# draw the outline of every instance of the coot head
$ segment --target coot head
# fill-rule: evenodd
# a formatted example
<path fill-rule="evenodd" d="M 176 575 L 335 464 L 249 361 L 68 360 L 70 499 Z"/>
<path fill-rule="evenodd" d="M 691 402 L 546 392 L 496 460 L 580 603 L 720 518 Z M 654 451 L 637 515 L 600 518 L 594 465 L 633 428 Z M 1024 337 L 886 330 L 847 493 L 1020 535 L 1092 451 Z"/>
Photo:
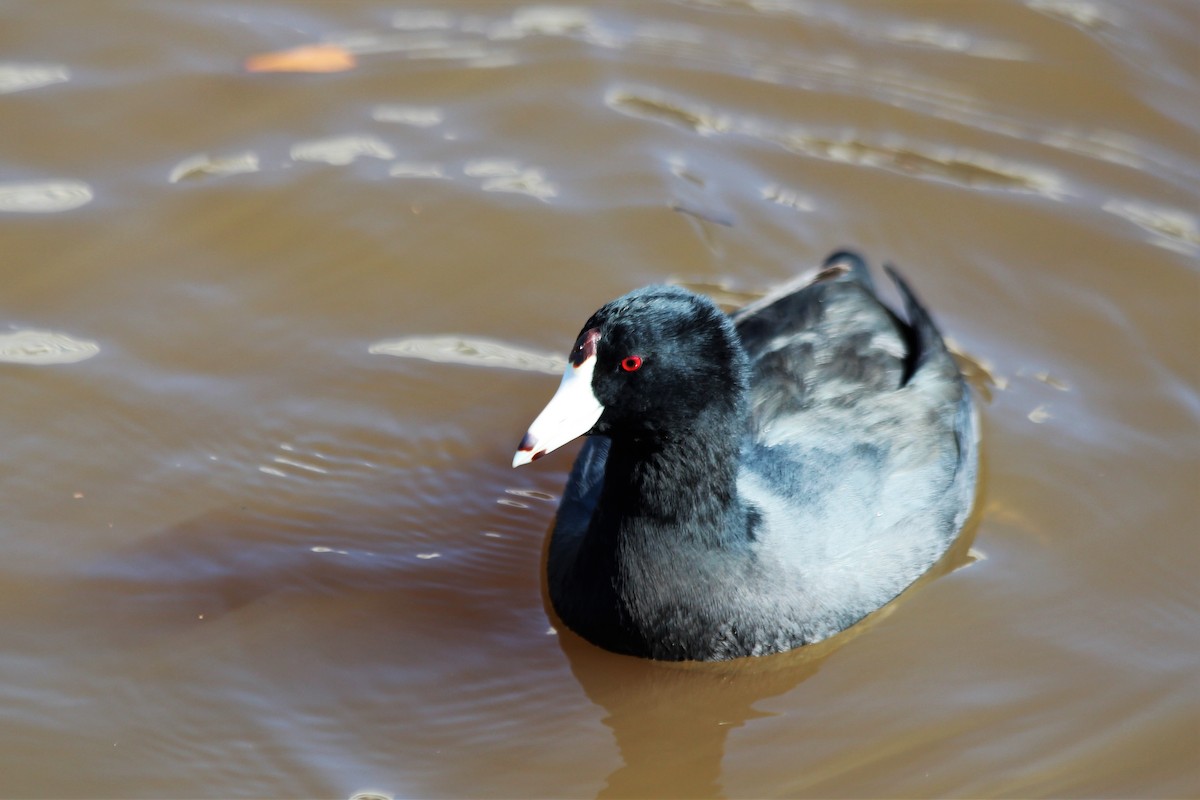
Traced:
<path fill-rule="evenodd" d="M 621 440 L 653 441 L 706 426 L 736 426 L 745 412 L 748 360 L 728 317 L 708 299 L 678 287 L 650 286 L 630 293 L 603 306 L 584 325 L 574 345 L 558 391 L 530 427 L 513 460 L 514 467 L 532 461 L 583 434 L 602 434 Z"/>

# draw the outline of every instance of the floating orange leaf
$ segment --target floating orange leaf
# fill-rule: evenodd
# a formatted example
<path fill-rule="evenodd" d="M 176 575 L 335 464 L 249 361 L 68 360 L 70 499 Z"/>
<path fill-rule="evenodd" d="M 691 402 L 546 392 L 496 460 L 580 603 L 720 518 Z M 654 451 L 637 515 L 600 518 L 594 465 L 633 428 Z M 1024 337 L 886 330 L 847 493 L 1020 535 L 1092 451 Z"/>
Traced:
<path fill-rule="evenodd" d="M 246 59 L 245 69 L 250 72 L 297 72 L 320 73 L 338 72 L 353 69 L 356 65 L 355 56 L 343 47 L 335 44 L 319 44 L 302 46 L 286 50 L 256 55 Z"/>

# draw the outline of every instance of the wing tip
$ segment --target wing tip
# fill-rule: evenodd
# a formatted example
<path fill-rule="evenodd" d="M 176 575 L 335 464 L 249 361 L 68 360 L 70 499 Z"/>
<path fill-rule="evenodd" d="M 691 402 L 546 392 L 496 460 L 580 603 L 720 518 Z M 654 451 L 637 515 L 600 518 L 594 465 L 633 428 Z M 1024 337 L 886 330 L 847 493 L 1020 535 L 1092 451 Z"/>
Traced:
<path fill-rule="evenodd" d="M 939 329 L 926 308 L 907 281 L 895 266 L 885 263 L 882 269 L 897 289 L 903 302 L 907 328 L 910 333 L 909 338 L 911 351 L 905 377 L 903 383 L 907 383 L 922 365 L 935 353 L 942 352 L 950 359 L 949 352 Z"/>

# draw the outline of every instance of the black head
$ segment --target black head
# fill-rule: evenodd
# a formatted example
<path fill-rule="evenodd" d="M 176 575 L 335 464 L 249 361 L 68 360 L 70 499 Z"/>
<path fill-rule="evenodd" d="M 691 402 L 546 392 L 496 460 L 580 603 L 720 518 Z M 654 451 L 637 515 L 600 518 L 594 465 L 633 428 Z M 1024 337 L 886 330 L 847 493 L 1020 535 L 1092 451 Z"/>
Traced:
<path fill-rule="evenodd" d="M 589 319 L 578 336 L 558 392 L 528 430 L 514 459 L 514 465 L 526 463 L 585 433 L 648 441 L 687 433 L 698 427 L 711 428 L 740 424 L 744 414 L 748 376 L 747 357 L 729 318 L 708 299 L 675 286 L 652 286 L 634 291 L 605 305 Z"/>
<path fill-rule="evenodd" d="M 650 436 L 688 430 L 713 414 L 734 415 L 744 401 L 747 376 L 746 357 L 728 317 L 708 299 L 677 287 L 652 286 L 630 293 L 603 306 L 584 326 L 580 342 L 592 331 L 597 331 L 596 362 L 591 381 L 594 394 L 605 410 L 591 432 L 614 436 Z"/>

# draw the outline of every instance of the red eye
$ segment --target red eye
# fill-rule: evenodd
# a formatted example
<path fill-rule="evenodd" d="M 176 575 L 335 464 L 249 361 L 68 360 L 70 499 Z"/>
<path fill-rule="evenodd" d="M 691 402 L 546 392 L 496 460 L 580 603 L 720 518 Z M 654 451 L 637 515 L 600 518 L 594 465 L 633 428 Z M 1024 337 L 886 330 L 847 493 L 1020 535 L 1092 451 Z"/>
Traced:
<path fill-rule="evenodd" d="M 642 365 L 642 358 L 636 355 L 632 355 L 624 358 L 620 363 L 622 369 L 627 372 L 633 372 L 639 369 Z"/>

